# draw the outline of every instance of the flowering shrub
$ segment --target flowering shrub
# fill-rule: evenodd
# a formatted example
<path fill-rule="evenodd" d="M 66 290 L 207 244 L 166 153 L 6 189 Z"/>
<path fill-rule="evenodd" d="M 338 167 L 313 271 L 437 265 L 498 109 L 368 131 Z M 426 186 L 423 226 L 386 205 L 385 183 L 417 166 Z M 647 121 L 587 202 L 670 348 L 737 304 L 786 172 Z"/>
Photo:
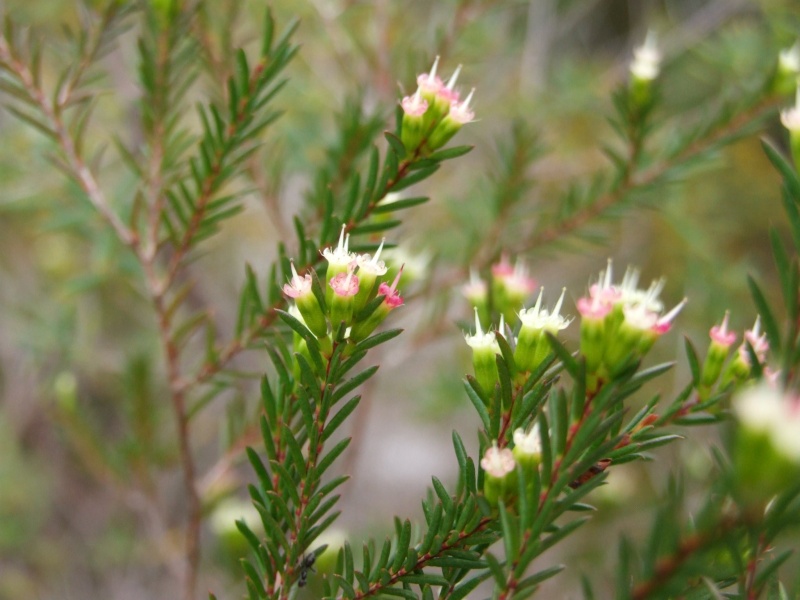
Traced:
<path fill-rule="evenodd" d="M 95 306 L 146 302 L 126 316 L 155 341 L 156 350 L 135 353 L 133 332 L 125 342 L 91 349 L 91 364 L 130 355 L 119 401 L 102 405 L 104 413 L 88 400 L 91 386 L 81 385 L 68 361 L 53 378 L 52 426 L 89 475 L 135 515 L 134 546 L 148 568 L 165 573 L 167 596 L 195 600 L 207 586 L 222 598 L 552 598 L 561 582 L 578 580 L 586 598 L 613 587 L 618 598 L 789 598 L 798 593 L 791 557 L 800 520 L 800 106 L 779 112 L 800 76 L 800 44 L 779 53 L 763 49 L 770 67 L 756 69 L 734 99 L 687 125 L 683 113 L 670 115 L 661 82 L 673 59 L 651 32 L 636 50 L 607 107 L 615 137 L 601 144 L 609 160 L 587 184 L 571 173 L 564 190 L 543 189 L 548 202 L 535 202 L 532 161 L 541 153 L 531 126 L 520 121 L 502 138 L 491 177 L 476 175 L 470 182 L 493 180 L 492 193 L 475 184 L 457 200 L 458 226 L 436 222 L 445 194 L 407 195 L 411 186 L 430 186 L 464 162 L 467 130 L 503 117 L 479 81 L 460 88 L 461 66 L 446 81 L 438 74 L 449 59 L 444 42 L 429 71 L 400 82 L 392 119 L 365 111 L 373 101 L 368 92 L 342 114 L 339 137 L 325 152 L 314 153 L 317 175 L 305 177 L 305 199 L 283 205 L 280 162 L 300 159 L 265 144 L 280 113 L 306 110 L 300 96 L 284 102 L 298 46 L 296 22 L 285 25 L 267 9 L 257 35 L 233 50 L 238 2 L 224 10 L 209 1 L 94 2 L 70 38 L 69 51 L 55 52 L 11 17 L 0 39 L 0 89 L 7 112 L 38 133 L 36 155 L 48 154 L 69 183 L 56 224 L 104 257 L 108 279 L 75 283 L 74 296 L 97 294 Z M 658 365 L 692 303 L 711 290 L 688 289 L 677 296 L 660 279 L 640 288 L 640 271 L 630 266 L 618 281 L 610 258 L 598 277 L 578 276 L 586 290 L 569 289 L 570 273 L 560 272 L 555 295 L 539 283 L 549 280 L 540 248 L 591 235 L 604 218 L 623 216 L 685 179 L 691 166 L 767 125 L 782 121 L 789 150 L 763 141 L 764 154 L 781 179 L 787 229 L 770 233 L 778 289 L 766 288 L 753 277 L 746 282 L 755 306 L 732 306 L 698 347 L 687 334 L 682 357 Z M 384 352 L 408 336 L 397 325 L 428 319 L 419 338 L 428 343 L 462 329 L 473 362 L 458 391 L 479 431 L 453 431 L 452 479 L 433 477 L 419 519 L 395 519 L 393 535 L 356 551 L 353 536 L 333 529 L 348 488 L 348 455 L 379 364 L 406 382 L 425 379 Z M 679 475 L 662 496 L 648 537 L 640 525 L 624 540 L 613 566 L 614 584 L 583 577 L 553 553 L 580 538 L 593 513 L 606 513 L 601 490 L 628 464 L 662 460 L 666 447 L 711 431 L 723 433 L 701 489 L 687 502 Z M 234 219 L 253 197 L 261 198 L 273 223 L 274 251 L 265 269 L 244 266 L 234 314 L 216 312 L 198 283 L 206 274 L 201 251 L 219 252 L 208 240 L 235 227 Z M 128 132 L 115 108 L 101 104 L 102 61 L 136 62 L 135 124 Z M 231 591 L 218 565 L 242 558 Z M 410 392 L 402 386 L 392 392 L 401 413 L 411 414 Z M 317 141 L 314 123 L 293 124 L 292 133 Z M 417 227 L 424 232 L 416 255 L 402 257 Z M 222 421 L 222 452 L 207 440 Z M 738 335 L 731 323 L 752 318 L 753 327 Z M 19 597 L 45 597 L 26 582 Z M 154 317 L 140 328 L 138 310 Z M 664 377 L 675 368 L 676 392 Z M 98 147 L 113 146 L 111 160 Z"/>

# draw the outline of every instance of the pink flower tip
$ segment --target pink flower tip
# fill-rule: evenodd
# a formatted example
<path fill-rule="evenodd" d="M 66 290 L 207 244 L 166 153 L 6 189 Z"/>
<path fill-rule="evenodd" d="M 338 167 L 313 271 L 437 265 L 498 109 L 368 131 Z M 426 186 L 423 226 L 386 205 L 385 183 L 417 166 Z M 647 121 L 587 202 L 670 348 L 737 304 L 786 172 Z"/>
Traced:
<path fill-rule="evenodd" d="M 384 303 L 390 308 L 394 308 L 403 305 L 403 300 L 396 288 L 399 283 L 403 270 L 402 265 L 391 286 L 387 285 L 384 281 L 380 284 L 378 294 L 385 296 Z"/>
<path fill-rule="evenodd" d="M 577 300 L 577 308 L 582 317 L 599 320 L 603 319 L 612 311 L 612 304 L 603 301 L 597 296 L 593 296 L 591 297 L 583 297 Z"/>
<path fill-rule="evenodd" d="M 728 331 L 729 311 L 726 311 L 722 321 L 720 325 L 711 328 L 709 334 L 712 341 L 723 346 L 728 347 L 732 345 L 736 340 L 736 333 L 732 331 Z"/>
<path fill-rule="evenodd" d="M 328 247 L 322 250 L 323 257 L 330 263 L 339 266 L 349 266 L 356 258 L 355 254 L 349 252 L 349 234 L 346 234 L 346 224 L 343 224 L 340 233 L 337 247 Z"/>
<path fill-rule="evenodd" d="M 405 113 L 406 114 L 413 117 L 420 117 L 428 110 L 428 102 L 423 98 L 419 87 L 413 96 L 405 96 L 401 102 L 401 106 Z"/>
<path fill-rule="evenodd" d="M 613 266 L 612 259 L 609 258 L 607 262 L 607 268 L 600 273 L 597 283 L 590 286 L 589 291 L 590 298 L 595 299 L 602 304 L 609 304 L 609 307 L 622 299 L 623 294 L 621 290 L 612 283 L 613 275 Z M 632 271 L 630 276 L 627 272 L 623 282 L 632 282 L 635 288 L 634 277 L 639 277 Z"/>
<path fill-rule="evenodd" d="M 430 72 L 418 75 L 417 80 L 418 86 L 425 92 L 437 93 L 444 85 L 442 81 L 436 74 L 437 69 L 440 57 L 436 56 L 435 60 Z"/>
<path fill-rule="evenodd" d="M 758 315 L 752 329 L 744 332 L 744 339 L 749 342 L 759 359 L 763 361 L 769 348 L 769 344 L 767 340 L 766 333 L 761 333 L 760 315 Z"/>
<path fill-rule="evenodd" d="M 354 296 L 358 293 L 359 287 L 359 281 L 357 276 L 350 271 L 337 274 L 331 280 L 329 285 L 337 296 L 345 297 Z"/>
<path fill-rule="evenodd" d="M 439 89 L 438 94 L 443 99 L 449 104 L 459 101 L 459 93 L 455 89 L 455 85 L 463 65 L 458 65 L 455 71 L 448 81 L 447 84 Z"/>
<path fill-rule="evenodd" d="M 507 254 L 503 253 L 501 256 L 499 263 L 492 265 L 491 270 L 493 277 L 504 277 L 512 275 L 514 271 L 514 266 L 510 263 L 509 258 Z"/>
<path fill-rule="evenodd" d="M 311 291 L 312 281 L 310 274 L 306 274 L 302 276 L 299 275 L 296 270 L 293 262 L 291 262 L 292 277 L 289 283 L 285 284 L 283 287 L 283 291 L 285 295 L 291 298 L 295 298 L 305 295 Z"/>
<path fill-rule="evenodd" d="M 492 446 L 488 448 L 480 462 L 482 469 L 489 475 L 498 479 L 502 478 L 514 471 L 516 465 L 512 451 L 507 448 L 498 448 L 497 442 L 493 442 Z"/>
<path fill-rule="evenodd" d="M 463 125 L 473 121 L 475 117 L 474 111 L 470 109 L 469 105 L 475 91 L 474 87 L 470 92 L 466 99 L 462 102 L 452 101 L 448 117 L 461 125 Z"/>
<path fill-rule="evenodd" d="M 486 282 L 482 280 L 477 272 L 474 268 L 470 268 L 470 277 L 469 282 L 463 285 L 461 289 L 464 296 L 473 303 L 486 300 L 487 286 Z"/>
<path fill-rule="evenodd" d="M 517 294 L 524 295 L 529 295 L 536 289 L 537 285 L 536 281 L 529 276 L 529 272 L 527 267 L 523 261 L 517 259 L 513 267 L 509 261 L 507 255 L 503 254 L 499 263 L 492 266 L 492 273 L 493 277 L 510 291 Z"/>
<path fill-rule="evenodd" d="M 668 313 L 658 319 L 653 327 L 653 332 L 659 335 L 662 335 L 670 330 L 673 321 L 681 311 L 688 301 L 689 299 L 685 298 Z"/>

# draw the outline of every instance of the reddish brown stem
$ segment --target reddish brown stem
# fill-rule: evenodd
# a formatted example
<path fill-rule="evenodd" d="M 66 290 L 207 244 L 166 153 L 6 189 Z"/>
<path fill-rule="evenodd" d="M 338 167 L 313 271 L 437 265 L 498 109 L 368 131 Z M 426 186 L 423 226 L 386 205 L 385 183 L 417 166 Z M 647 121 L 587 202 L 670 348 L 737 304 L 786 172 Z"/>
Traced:
<path fill-rule="evenodd" d="M 442 553 L 448 550 L 458 548 L 462 545 L 464 540 L 481 531 L 494 520 L 484 516 L 479 522 L 471 531 L 461 533 L 456 541 L 448 544 L 444 543 L 436 554 L 426 554 L 420 557 L 411 569 L 406 569 L 402 567 L 395 572 L 390 574 L 388 579 L 384 582 L 373 583 L 367 590 L 361 590 L 352 597 L 352 600 L 361 600 L 379 593 L 389 587 L 401 581 L 403 576 L 414 572 L 424 568 L 428 562 L 442 555 Z M 344 596 L 339 596 L 336 600 L 342 600 Z"/>
<path fill-rule="evenodd" d="M 650 578 L 637 584 L 630 593 L 631 600 L 645 600 L 669 582 L 677 573 L 680 569 L 693 555 L 718 542 L 733 530 L 742 526 L 746 519 L 746 515 L 730 515 L 721 517 L 720 522 L 714 527 L 691 535 L 682 540 L 676 549 L 671 554 L 660 559 L 657 564 L 653 573 Z"/>
<path fill-rule="evenodd" d="M 552 242 L 580 228 L 609 210 L 634 190 L 644 188 L 654 183 L 676 165 L 684 163 L 731 135 L 748 123 L 760 119 L 773 110 L 777 104 L 777 98 L 767 97 L 733 119 L 723 127 L 689 145 L 686 149 L 677 156 L 661 162 L 638 174 L 634 172 L 626 174 L 621 184 L 605 194 L 601 196 L 571 217 L 535 234 L 510 252 L 516 254 L 525 252 Z"/>

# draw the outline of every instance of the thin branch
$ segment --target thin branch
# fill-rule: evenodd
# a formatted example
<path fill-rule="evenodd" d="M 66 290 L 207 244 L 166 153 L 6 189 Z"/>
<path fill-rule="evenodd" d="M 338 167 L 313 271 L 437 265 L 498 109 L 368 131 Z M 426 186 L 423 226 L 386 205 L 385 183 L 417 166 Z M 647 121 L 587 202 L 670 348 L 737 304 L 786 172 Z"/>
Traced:
<path fill-rule="evenodd" d="M 186 394 L 177 383 L 181 380 L 180 365 L 180 351 L 171 335 L 171 322 L 161 297 L 153 295 L 154 308 L 158 318 L 158 328 L 167 363 L 167 376 L 170 383 L 171 400 L 177 424 L 177 432 L 180 458 L 188 504 L 188 511 L 185 537 L 186 569 L 183 582 L 183 596 L 185 600 L 194 600 L 200 559 L 200 529 L 202 518 L 202 505 L 196 483 L 196 466 L 190 443 L 189 417 L 186 405 Z M 154 275 L 151 265 L 144 264 L 147 278 L 152 283 Z"/>
<path fill-rule="evenodd" d="M 645 600 L 658 591 L 671 580 L 684 565 L 697 553 L 719 542 L 729 532 L 742 525 L 743 519 L 732 516 L 723 516 L 719 523 L 705 531 L 699 532 L 689 536 L 682 540 L 676 549 L 668 556 L 662 557 L 655 566 L 652 576 L 636 585 L 630 593 L 631 600 Z"/>
<path fill-rule="evenodd" d="M 705 136 L 690 145 L 677 156 L 661 162 L 636 175 L 632 174 L 621 181 L 620 185 L 600 196 L 587 206 L 570 217 L 531 236 L 524 242 L 508 251 L 515 254 L 523 253 L 548 244 L 574 232 L 602 215 L 625 199 L 635 190 L 645 188 L 655 183 L 672 169 L 696 157 L 716 144 L 724 143 L 725 139 L 751 123 L 762 119 L 773 112 L 778 104 L 778 100 L 769 96 L 718 129 L 710 132 Z"/>
<path fill-rule="evenodd" d="M 78 151 L 75 142 L 61 118 L 60 106 L 54 106 L 37 84 L 35 77 L 26 65 L 20 61 L 4 36 L 0 36 L 0 60 L 19 81 L 47 120 L 65 156 L 74 176 L 86 194 L 90 202 L 101 216 L 111 226 L 120 242 L 136 251 L 139 241 L 136 232 L 127 227 L 110 206 L 91 170 L 87 166 Z"/>
<path fill-rule="evenodd" d="M 225 132 L 226 138 L 222 148 L 215 153 L 212 163 L 203 181 L 199 183 L 198 196 L 194 201 L 195 209 L 191 216 L 190 220 L 171 256 L 164 284 L 168 287 L 174 281 L 178 271 L 183 264 L 183 260 L 192 247 L 192 243 L 205 218 L 209 203 L 211 202 L 220 180 L 224 176 L 225 164 L 231 154 L 239 147 L 235 140 L 237 136 L 249 123 L 252 116 L 249 111 L 250 95 L 256 91 L 259 79 L 267 66 L 269 57 L 261 57 L 259 62 L 253 69 L 249 82 L 247 95 L 241 98 L 234 117 L 229 124 Z"/>
<path fill-rule="evenodd" d="M 149 219 L 150 233 L 148 248 L 142 247 L 138 233 L 126 225 L 111 208 L 96 179 L 78 151 L 77 145 L 62 119 L 62 107 L 67 105 L 78 81 L 74 79 L 59 92 L 57 105 L 50 102 L 27 66 L 20 61 L 5 38 L 0 35 L 0 59 L 20 82 L 45 118 L 66 158 L 66 164 L 94 207 L 110 226 L 120 241 L 131 249 L 144 270 L 147 288 L 157 316 L 159 334 L 166 357 L 172 404 L 176 418 L 179 449 L 188 503 L 188 517 L 186 531 L 186 565 L 183 588 L 185 600 L 192 600 L 195 596 L 200 554 L 199 538 L 202 513 L 200 499 L 196 486 L 196 469 L 189 439 L 189 431 L 185 392 L 178 383 L 182 380 L 180 369 L 180 352 L 171 335 L 172 324 L 164 301 L 165 283 L 158 277 L 154 263 L 156 246 L 153 236 L 157 236 L 161 208 L 160 175 L 162 152 L 160 148 L 159 129 L 155 130 L 156 141 L 148 169 L 150 205 Z M 89 59 L 97 54 L 100 45 L 99 41 L 83 59 L 76 78 L 87 68 Z M 159 47 L 159 59 L 167 60 L 165 48 Z"/>
<path fill-rule="evenodd" d="M 518 560 L 513 560 L 509 569 L 509 574 L 506 580 L 504 588 L 498 598 L 498 600 L 508 600 L 513 597 L 513 596 L 518 584 L 518 579 L 515 574 L 516 569 L 518 568 L 519 562 Z M 526 530 L 523 535 L 520 546 L 518 550 L 518 556 L 522 556 L 526 551 L 532 536 L 530 530 Z"/>
<path fill-rule="evenodd" d="M 170 76 L 171 63 L 170 30 L 161 30 L 155 41 L 156 81 L 153 87 L 155 94 L 151 99 L 153 120 L 148 134 L 150 149 L 146 175 L 146 190 L 148 203 L 147 246 L 141 249 L 139 255 L 152 304 L 157 317 L 159 337 L 166 361 L 171 403 L 176 423 L 179 452 L 188 507 L 184 543 L 185 567 L 182 579 L 182 592 L 185 600 L 195 599 L 201 554 L 200 539 L 202 516 L 202 504 L 197 482 L 197 471 L 190 441 L 189 412 L 186 405 L 186 394 L 179 384 L 182 379 L 181 368 L 181 352 L 173 335 L 172 312 L 165 303 L 165 295 L 172 280 L 161 278 L 156 262 L 160 227 L 164 204 L 163 175 L 164 159 L 166 83 Z"/>

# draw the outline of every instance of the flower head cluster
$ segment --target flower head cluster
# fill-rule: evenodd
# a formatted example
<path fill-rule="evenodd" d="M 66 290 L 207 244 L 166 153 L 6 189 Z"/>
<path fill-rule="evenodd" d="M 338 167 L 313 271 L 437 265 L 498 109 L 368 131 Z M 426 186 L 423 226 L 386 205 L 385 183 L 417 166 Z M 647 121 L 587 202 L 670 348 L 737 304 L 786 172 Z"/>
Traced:
<path fill-rule="evenodd" d="M 538 283 L 530 276 L 527 265 L 519 258 L 512 263 L 507 255 L 503 254 L 498 262 L 492 265 L 490 283 L 480 277 L 476 269 L 471 269 L 469 282 L 461 287 L 461 292 L 472 307 L 477 309 L 482 323 L 487 325 L 490 321 L 490 307 L 504 317 L 507 322 L 513 323 L 517 315 L 536 288 Z"/>
<path fill-rule="evenodd" d="M 600 376 L 614 372 L 633 358 L 638 359 L 646 354 L 658 338 L 669 330 L 674 319 L 686 303 L 686 298 L 668 312 L 662 315 L 663 305 L 659 298 L 664 282 L 654 281 L 646 290 L 638 287 L 639 273 L 633 269 L 628 269 L 620 284 L 613 284 L 612 265 L 610 260 L 607 269 L 601 273 L 597 283 L 590 286 L 588 296 L 580 298 L 576 304 L 581 317 L 581 350 L 586 359 L 588 373 Z"/>
<path fill-rule="evenodd" d="M 474 113 L 470 106 L 474 91 L 474 88 L 463 101 L 455 86 L 461 69 L 460 65 L 445 84 L 437 74 L 439 59 L 437 55 L 430 72 L 418 75 L 417 82 L 418 88 L 414 94 L 404 97 L 400 104 L 404 112 L 401 130 L 401 139 L 407 151 L 411 154 L 425 155 L 442 147 L 454 136 L 463 125 L 474 120 Z"/>
<path fill-rule="evenodd" d="M 543 306 L 543 289 L 539 294 L 537 301 L 533 306 L 525 309 L 525 302 L 537 286 L 536 282 L 529 274 L 527 266 L 519 259 L 512 263 L 507 255 L 503 254 L 498 262 L 491 267 L 491 285 L 481 279 L 475 270 L 471 270 L 469 283 L 462 287 L 462 292 L 475 310 L 476 334 L 466 335 L 466 341 L 472 348 L 476 378 L 486 392 L 490 393 L 499 379 L 494 356 L 501 353 L 496 338 L 497 334 L 505 335 L 505 322 L 513 324 L 519 321 L 512 329 L 519 334 L 512 337 L 510 330 L 505 338 L 513 349 L 516 368 L 515 377 L 524 378 L 536 369 L 550 354 L 550 346 L 545 334 L 556 334 L 567 327 L 572 320 L 560 315 L 566 291 L 564 289 L 552 311 Z M 490 306 L 500 314 L 500 325 L 497 332 L 489 330 L 484 334 L 483 325 L 491 323 Z"/>
<path fill-rule="evenodd" d="M 383 247 L 383 241 L 374 255 L 353 253 L 349 249 L 349 238 L 343 225 L 337 246 L 322 249 L 322 255 L 328 263 L 323 291 L 310 272 L 300 275 L 291 263 L 292 276 L 283 289 L 284 294 L 295 302 L 289 312 L 299 320 L 320 340 L 327 339 L 327 343 L 322 344 L 323 349 L 329 345 L 343 322 L 350 341 L 356 343 L 366 338 L 388 315 L 390 311 L 404 303 L 397 286 L 402 268 L 391 286 L 381 279 L 389 270 L 380 258 Z"/>
<path fill-rule="evenodd" d="M 526 473 L 531 474 L 538 469 L 541 459 L 542 448 L 538 425 L 534 424 L 528 431 L 518 427 L 513 434 L 514 449 L 498 447 L 498 443 L 494 442 L 485 452 L 479 464 L 484 472 L 484 495 L 491 506 L 496 506 L 501 499 L 507 506 L 514 505 L 518 498 L 519 492 L 517 466 Z M 532 494 L 534 485 L 533 477 L 530 477 L 527 486 L 528 492 Z"/>
<path fill-rule="evenodd" d="M 732 349 L 737 339 L 736 333 L 729 329 L 729 313 L 726 311 L 721 323 L 712 327 L 709 332 L 710 344 L 701 372 L 698 393 L 700 400 L 706 400 L 718 383 L 721 390 L 732 384 L 739 387 L 752 378 L 751 350 L 759 364 L 763 365 L 765 374 L 768 370 L 765 364 L 769 347 L 765 334 L 761 332 L 760 317 L 757 316 L 753 328 L 745 331 L 742 342 L 733 353 Z"/>

